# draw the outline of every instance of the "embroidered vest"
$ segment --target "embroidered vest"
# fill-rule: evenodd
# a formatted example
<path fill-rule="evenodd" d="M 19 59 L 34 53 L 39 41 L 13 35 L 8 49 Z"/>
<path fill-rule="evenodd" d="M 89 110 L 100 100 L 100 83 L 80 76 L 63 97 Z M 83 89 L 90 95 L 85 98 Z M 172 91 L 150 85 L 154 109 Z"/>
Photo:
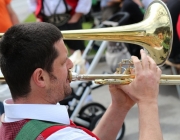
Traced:
<path fill-rule="evenodd" d="M 82 127 L 77 126 L 71 121 L 70 125 L 59 124 L 51 122 L 40 121 L 36 120 L 23 120 L 21 121 L 9 123 L 2 123 L 2 125 L 0 129 L 0 140 L 15 140 L 28 139 L 29 137 L 29 136 L 33 139 L 40 140 L 44 140 L 52 134 L 57 131 L 66 127 L 72 127 L 77 129 L 81 129 L 82 130 L 91 136 L 97 138 L 95 139 L 99 140 L 92 132 Z M 37 127 L 34 127 L 35 126 Z"/>
<path fill-rule="evenodd" d="M 37 17 L 41 19 L 42 19 L 41 14 L 41 10 L 43 2 L 43 0 L 35 0 L 37 1 L 37 5 L 35 13 L 36 17 Z M 71 14 L 72 16 L 75 12 L 75 9 L 78 3 L 78 0 L 65 0 L 67 4 L 71 6 L 72 10 L 71 9 Z"/>

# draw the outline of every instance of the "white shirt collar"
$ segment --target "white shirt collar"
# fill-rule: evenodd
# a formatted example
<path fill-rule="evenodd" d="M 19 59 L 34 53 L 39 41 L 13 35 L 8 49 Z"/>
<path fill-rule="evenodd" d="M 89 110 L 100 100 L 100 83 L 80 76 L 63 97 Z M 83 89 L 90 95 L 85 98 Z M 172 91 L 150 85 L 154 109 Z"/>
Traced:
<path fill-rule="evenodd" d="M 13 104 L 13 100 L 12 99 L 8 99 L 4 101 L 5 116 L 4 121 L 5 122 L 12 122 L 19 121 L 25 119 L 32 119 L 48 121 L 60 123 L 65 124 L 70 124 L 70 122 L 66 106 L 58 104 L 57 105 L 43 104 Z"/>

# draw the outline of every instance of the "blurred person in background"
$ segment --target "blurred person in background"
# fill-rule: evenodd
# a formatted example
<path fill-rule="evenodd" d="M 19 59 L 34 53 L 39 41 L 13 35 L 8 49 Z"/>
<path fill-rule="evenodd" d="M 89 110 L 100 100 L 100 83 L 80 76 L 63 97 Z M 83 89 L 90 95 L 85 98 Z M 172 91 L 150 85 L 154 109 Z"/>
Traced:
<path fill-rule="evenodd" d="M 102 9 L 106 8 L 107 9 L 106 7 L 109 7 L 113 5 L 113 6 L 117 7 L 117 10 L 115 11 L 111 11 L 112 15 L 116 12 L 120 11 L 123 12 L 127 12 L 129 14 L 129 18 L 125 23 L 124 21 L 123 25 L 127 25 L 137 23 L 143 20 L 144 15 L 142 10 L 143 6 L 142 2 L 139 0 L 102 0 L 101 3 Z M 140 46 L 133 44 L 128 44 L 127 46 L 129 51 L 131 55 L 134 55 L 138 57 L 139 59 L 140 57 L 140 53 L 139 53 L 141 48 Z M 104 19 L 102 20 L 110 18 L 110 14 L 101 14 L 104 16 L 104 15 L 107 16 L 102 18 Z M 117 6 L 117 4 L 119 6 L 119 10 Z M 110 13 L 109 11 L 105 13 Z M 103 11 L 104 13 L 106 12 L 104 11 Z M 112 7 L 111 9 L 113 9 Z"/>
<path fill-rule="evenodd" d="M 119 6 L 122 0 L 115 0 L 117 1 L 113 0 L 101 0 L 100 7 L 101 5 L 102 15 L 102 21 L 106 20 L 112 16 L 114 14 L 119 11 L 120 11 L 120 6 Z"/>
<path fill-rule="evenodd" d="M 101 0 L 101 3 L 102 13 L 105 13 L 106 8 L 107 9 L 111 9 L 107 12 L 106 13 L 108 14 L 102 14 L 103 16 L 107 16 L 102 18 L 105 20 L 106 20 L 111 17 L 111 16 L 117 12 L 121 11 L 124 12 L 128 12 L 130 15 L 129 22 L 125 24 L 129 24 L 136 23 L 142 20 L 143 18 L 143 14 L 141 10 L 141 8 L 143 8 L 144 7 L 141 1 L 139 0 Z M 108 13 L 109 11 L 109 15 Z"/>
<path fill-rule="evenodd" d="M 46 0 L 28 0 L 29 5 L 30 9 L 35 15 L 36 16 L 38 21 L 41 21 L 51 23 L 53 24 L 57 27 L 62 31 L 65 30 L 69 30 L 82 29 L 82 16 L 88 14 L 91 8 L 92 2 L 92 0 L 50 0 L 52 1 Z M 64 40 L 65 44 L 67 45 L 70 50 L 70 54 L 73 54 L 75 50 L 81 50 L 81 52 L 83 52 L 85 48 L 85 46 L 84 41 L 80 40 Z M 61 20 L 62 19 L 60 22 L 54 24 L 54 20 L 58 21 L 59 20 L 59 16 Z"/>
<path fill-rule="evenodd" d="M 143 20 L 143 15 L 144 17 L 143 11 L 140 9 L 143 8 L 143 5 L 140 0 L 101 0 L 102 18 L 102 22 L 109 19 L 110 18 L 118 12 L 127 13 L 126 15 L 125 13 L 126 18 L 118 24 L 118 26 L 127 25 L 137 23 Z M 141 47 L 137 45 L 133 44 L 125 43 L 113 42 L 109 42 L 106 53 L 106 61 L 109 66 L 111 70 L 111 72 L 115 72 L 119 62 L 123 60 L 121 59 L 130 59 L 130 55 L 134 55 L 140 58 L 140 51 Z"/>
<path fill-rule="evenodd" d="M 134 24 L 142 21 L 144 16 L 144 14 L 142 10 L 143 9 L 143 5 L 140 0 L 123 0 L 122 6 L 121 9 L 122 12 L 128 12 L 129 14 L 129 19 L 126 24 L 127 25 Z M 143 48 L 138 45 L 128 43 L 127 45 L 128 49 L 128 50 L 132 56 L 133 55 L 134 55 L 138 57 L 139 58 L 141 58 L 140 53 L 139 53 L 141 48 Z"/>
<path fill-rule="evenodd" d="M 2 32 L 4 32 L 13 25 L 18 24 L 19 22 L 18 18 L 16 14 L 11 6 L 11 0 L 0 0 L 0 32 L 4 33 Z"/>
<path fill-rule="evenodd" d="M 169 59 L 170 62 L 174 64 L 180 64 L 180 39 L 178 35 L 178 27 L 177 27 L 180 14 L 180 0 L 167 0 L 167 2 L 166 3 L 168 8 L 171 15 L 172 22 L 173 26 L 173 42 L 172 49 Z"/>
<path fill-rule="evenodd" d="M 143 5 L 141 1 L 139 0 L 101 0 L 102 16 L 102 20 L 106 20 L 111 17 L 111 16 L 117 12 L 121 11 L 123 12 L 127 12 L 131 15 L 130 16 L 128 23 L 125 24 L 130 24 L 137 23 L 141 21 L 142 21 L 143 17 L 143 11 L 142 13 L 141 8 L 143 8 Z"/>

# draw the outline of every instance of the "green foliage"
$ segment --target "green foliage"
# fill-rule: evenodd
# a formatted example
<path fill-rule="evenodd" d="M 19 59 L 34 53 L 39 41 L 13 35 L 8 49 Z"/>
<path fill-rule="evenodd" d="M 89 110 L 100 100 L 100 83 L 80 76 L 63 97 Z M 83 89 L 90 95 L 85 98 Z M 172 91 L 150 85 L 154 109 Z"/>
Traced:
<path fill-rule="evenodd" d="M 34 14 L 30 14 L 25 20 L 24 22 L 26 23 L 27 22 L 36 22 L 36 16 L 35 18 Z"/>
<path fill-rule="evenodd" d="M 84 30 L 85 29 L 89 29 L 92 28 L 93 23 L 89 22 L 83 22 L 82 26 Z"/>

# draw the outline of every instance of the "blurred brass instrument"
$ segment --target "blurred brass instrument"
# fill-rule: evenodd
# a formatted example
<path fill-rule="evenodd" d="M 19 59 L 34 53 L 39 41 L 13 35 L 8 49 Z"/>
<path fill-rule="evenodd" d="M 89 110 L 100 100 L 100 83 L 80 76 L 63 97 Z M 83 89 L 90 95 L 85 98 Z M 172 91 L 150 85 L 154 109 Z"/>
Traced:
<path fill-rule="evenodd" d="M 119 42 L 123 42 L 135 44 L 142 46 L 150 57 L 152 57 L 158 66 L 162 66 L 168 58 L 170 54 L 172 45 L 173 37 L 173 30 L 172 25 L 171 16 L 165 4 L 160 0 L 154 0 L 149 6 L 144 15 L 144 20 L 136 24 L 129 25 L 116 27 L 102 28 L 96 29 L 76 30 L 66 31 L 62 31 L 64 41 L 65 40 L 103 40 Z M 131 70 L 133 63 L 129 60 L 124 60 L 120 63 L 120 67 L 117 70 L 116 74 L 88 74 L 80 75 L 70 72 L 69 73 L 69 77 L 70 81 L 81 80 L 92 80 L 96 82 L 94 83 L 101 84 L 127 84 L 131 83 L 135 76 L 130 74 L 129 71 Z M 162 75 L 160 80 L 160 84 L 173 85 L 180 84 L 180 76 L 176 75 Z M 123 74 L 122 71 L 121 73 L 122 65 L 130 65 Z M 4 81 L 4 77 L 0 77 L 0 81 Z M 1 36 L 4 34 L 0 34 L 0 38 Z"/>

